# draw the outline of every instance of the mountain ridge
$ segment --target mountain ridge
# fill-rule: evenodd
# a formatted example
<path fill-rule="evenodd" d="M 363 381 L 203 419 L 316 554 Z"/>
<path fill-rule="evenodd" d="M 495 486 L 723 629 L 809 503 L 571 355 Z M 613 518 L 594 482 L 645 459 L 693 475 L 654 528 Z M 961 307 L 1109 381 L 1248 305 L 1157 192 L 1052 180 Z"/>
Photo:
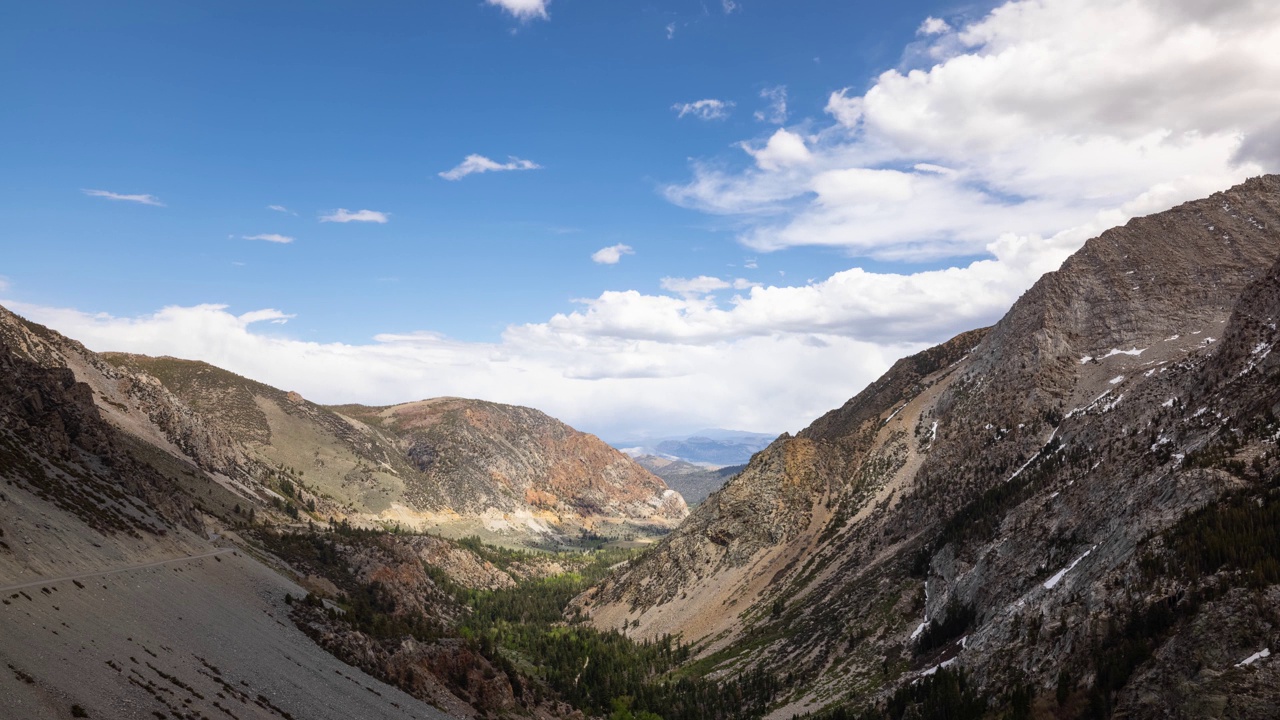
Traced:
<path fill-rule="evenodd" d="M 1269 297 L 1280 247 L 1280 179 L 1271 175 L 1106 232 L 1028 290 L 999 323 L 903 360 L 852 400 L 758 454 L 741 474 L 696 509 L 682 526 L 646 556 L 579 598 L 578 604 L 600 628 L 629 624 L 635 637 L 683 633 L 720 672 L 735 674 L 768 664 L 792 667 L 800 687 L 774 715 L 785 718 L 843 697 L 873 703 L 902 683 L 955 658 L 988 691 L 1007 698 L 1020 681 L 1043 693 L 1060 670 L 1092 681 L 1082 631 L 1064 624 L 1062 660 L 1014 640 L 1010 629 L 1030 611 L 1006 612 L 1009 602 L 1052 616 L 1067 611 L 1094 634 L 1119 600 L 1105 588 L 1130 569 L 1177 520 L 1241 483 L 1230 473 L 1178 465 L 1223 432 L 1222 421 L 1176 415 L 1199 383 L 1216 389 L 1226 401 L 1245 391 L 1206 380 L 1219 355 L 1223 328 L 1247 299 Z M 922 650 L 919 639 L 930 623 L 966 617 L 957 608 L 972 608 L 969 643 Z M 1052 591 L 1021 597 L 1024 587 L 1053 580 L 1055 568 L 1070 568 L 1057 582 L 1086 588 L 1106 600 L 1084 614 Z M 1089 702 L 1134 702 L 1103 687 Z M 1123 438 L 1123 449 L 1095 460 L 1092 448 L 1113 446 L 1112 438 Z M 1177 477 L 1181 494 L 1158 489 L 1167 477 Z M 1249 476 L 1244 485 L 1265 493 L 1266 478 Z M 1106 499 L 1125 498 L 1123 522 Z M 1016 549 L 1000 543 L 1015 531 L 1023 540 Z M 1230 336 L 1236 357 L 1249 341 Z M 1133 423 L 1148 427 L 1136 445 Z M 1275 403 L 1274 387 L 1255 390 Z M 1089 474 L 1096 460 L 1108 475 Z M 1177 393 L 1163 389 L 1177 377 Z"/>

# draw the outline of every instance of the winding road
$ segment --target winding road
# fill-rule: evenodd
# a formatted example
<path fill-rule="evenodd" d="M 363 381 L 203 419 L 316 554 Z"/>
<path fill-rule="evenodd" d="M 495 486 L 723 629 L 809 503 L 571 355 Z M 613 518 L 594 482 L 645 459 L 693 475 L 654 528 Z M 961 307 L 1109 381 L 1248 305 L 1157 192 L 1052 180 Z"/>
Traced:
<path fill-rule="evenodd" d="M 0 586 L 0 594 L 35 586 L 40 586 L 80 579 L 116 574 L 129 571 L 149 568 L 179 562 L 201 559 L 234 552 L 236 548 L 221 548 L 214 551 L 197 555 L 184 556 L 113 569 L 52 578 L 43 578 L 12 585 Z"/>

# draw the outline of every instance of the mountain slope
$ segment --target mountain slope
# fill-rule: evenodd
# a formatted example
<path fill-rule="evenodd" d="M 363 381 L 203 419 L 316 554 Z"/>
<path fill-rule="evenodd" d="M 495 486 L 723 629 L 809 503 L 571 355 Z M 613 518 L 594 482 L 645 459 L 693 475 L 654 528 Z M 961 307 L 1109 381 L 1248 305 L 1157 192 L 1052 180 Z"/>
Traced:
<path fill-rule="evenodd" d="M 57 351 L 87 377 L 102 370 L 53 336 L 15 348 L 10 332 L 0 339 L 0 600 L 0 659 L 7 671 L 0 675 L 0 704 L 6 717 L 38 718 L 93 717 L 212 717 L 227 711 L 240 718 L 338 717 L 443 718 L 436 710 L 363 673 L 341 664 L 295 628 L 274 619 L 285 612 L 284 596 L 303 592 L 297 585 L 257 561 L 207 538 L 224 531 L 224 520 L 235 515 L 228 499 L 238 497 L 198 466 L 169 453 L 171 448 L 148 445 L 110 421 L 94 402 L 103 397 L 66 367 L 49 367 L 33 359 L 33 351 L 49 362 Z M 181 406 L 166 406 L 164 395 L 133 387 L 132 378 L 118 376 L 118 421 L 145 422 L 133 401 L 152 399 L 160 422 L 181 428 Z M 356 694 L 334 683 L 335 674 L 362 688 Z"/>
<path fill-rule="evenodd" d="M 632 635 L 684 634 L 721 672 L 786 666 L 797 688 L 774 713 L 782 718 L 844 700 L 871 705 L 913 680 L 933 676 L 941 662 L 964 668 L 996 705 L 1026 695 L 1051 697 L 1060 679 L 1065 703 L 1157 717 L 1191 681 L 1217 699 L 1232 694 L 1263 707 L 1274 687 L 1271 667 L 1193 680 L 1185 667 L 1163 673 L 1152 666 L 1190 646 L 1220 673 L 1277 638 L 1276 591 L 1244 581 L 1231 563 L 1203 566 L 1199 575 L 1153 569 L 1180 535 L 1189 514 L 1246 496 L 1241 514 L 1271 507 L 1280 368 L 1269 353 L 1280 309 L 1273 301 L 1280 278 L 1280 178 L 1266 177 L 1104 233 L 1029 290 L 994 328 L 967 334 L 899 363 L 862 393 L 795 436 L 780 438 L 649 554 L 578 600 L 600 627 L 633 624 Z M 1175 624 L 1134 638 L 1122 629 L 1162 607 L 1171 608 Z M 1145 666 L 1116 670 L 1116 658 L 1141 644 Z M 1240 622 L 1241 602 L 1268 608 L 1253 621 Z"/>
<path fill-rule="evenodd" d="M 301 493 L 323 517 L 335 515 L 430 528 L 457 535 L 476 533 L 498 539 L 552 541 L 576 537 L 583 529 L 611 534 L 664 532 L 687 514 L 683 499 L 655 477 L 591 435 L 578 432 L 536 410 L 480 401 L 446 398 L 380 408 L 353 405 L 330 408 L 201 362 L 106 352 L 102 357 L 117 372 L 152 379 L 211 426 L 222 430 L 239 453 L 245 474 L 260 476 L 275 491 Z"/>
<path fill-rule="evenodd" d="M 581 433 L 539 411 L 528 408 L 457 398 L 442 398 L 381 408 L 343 406 L 339 411 L 369 426 L 395 434 L 405 446 L 404 454 L 423 478 L 415 483 L 411 496 L 422 504 L 448 508 L 460 514 L 512 514 L 534 525 L 549 519 L 576 518 L 588 528 L 603 519 L 651 521 L 664 525 L 681 519 L 688 513 L 682 498 L 659 479 L 591 434 Z"/>
<path fill-rule="evenodd" d="M 723 486 L 726 481 L 743 470 L 746 465 L 734 465 L 713 469 L 680 460 L 675 460 L 653 455 L 640 455 L 632 458 L 635 462 L 659 477 L 689 502 L 694 503 L 702 502 L 706 497 Z"/>

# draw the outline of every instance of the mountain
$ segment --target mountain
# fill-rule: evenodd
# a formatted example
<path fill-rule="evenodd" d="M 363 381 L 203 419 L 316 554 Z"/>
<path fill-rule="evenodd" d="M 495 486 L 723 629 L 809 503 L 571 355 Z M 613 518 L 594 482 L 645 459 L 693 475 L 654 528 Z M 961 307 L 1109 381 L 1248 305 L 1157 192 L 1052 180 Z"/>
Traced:
<path fill-rule="evenodd" d="M 507 541 L 524 538 L 549 542 L 575 537 L 584 530 L 607 535 L 664 532 L 687 514 L 683 499 L 657 478 L 595 437 L 576 430 L 536 410 L 475 400 L 444 398 L 376 408 L 354 405 L 329 408 L 201 362 L 106 352 L 101 358 L 119 373 L 152 380 L 233 441 L 243 474 L 264 476 L 276 490 L 298 488 L 325 518 L 333 514 L 439 530 L 456 536 L 478 534 Z"/>
<path fill-rule="evenodd" d="M 0 314 L 0 534 L 0 660 L 5 665 L 0 702 L 5 717 L 40 719 L 74 717 L 210 717 L 226 714 L 241 718 L 445 718 L 437 709 L 329 655 L 298 629 L 275 618 L 287 616 L 286 595 L 306 593 L 295 582 L 227 543 L 228 526 L 251 502 L 234 490 L 239 482 L 219 473 L 238 459 L 227 440 L 154 385 L 116 374 L 77 344 Z"/>
<path fill-rule="evenodd" d="M 773 718 L 826 710 L 835 718 L 867 711 L 896 717 L 941 702 L 963 718 L 1003 708 L 1017 717 L 1266 717 L 1280 701 L 1280 669 L 1263 651 L 1280 646 L 1280 458 L 1280 355 L 1271 352 L 1280 335 L 1280 177 L 1268 176 L 1105 232 L 1035 284 L 994 327 L 966 333 L 898 363 L 861 393 L 796 435 L 782 435 L 650 552 L 578 598 L 575 605 L 597 625 L 646 639 L 674 633 L 695 644 L 701 668 L 722 678 L 784 672 L 788 689 L 774 700 Z"/>
<path fill-rule="evenodd" d="M 777 436 L 770 434 L 718 429 L 705 429 L 689 435 L 658 438 L 648 438 L 611 443 L 634 457 L 642 455 L 655 455 L 697 464 L 721 466 L 744 464 L 749 461 L 752 455 L 768 446 Z"/>
<path fill-rule="evenodd" d="M 714 469 L 681 460 L 652 455 L 640 455 L 632 458 L 635 462 L 659 477 L 682 496 L 687 502 L 695 504 L 701 502 L 709 495 L 723 486 L 725 482 L 743 470 L 746 465 L 733 465 Z"/>
<path fill-rule="evenodd" d="M 598 577 L 618 553 L 545 555 L 484 547 L 473 537 L 462 541 L 358 526 L 379 489 L 465 521 L 518 518 L 531 507 L 554 532 L 617 527 L 660 529 L 687 512 L 679 496 L 617 451 L 534 410 L 449 398 L 385 408 L 343 407 L 345 415 L 205 364 L 179 360 L 93 353 L 75 342 L 0 308 L 0 608 L 1 716 L 39 719 L 72 717 L 399 718 L 491 717 L 584 718 L 565 701 L 566 685 L 550 686 L 527 661 L 516 664 L 470 627 L 481 622 L 507 628 L 522 617 L 479 615 L 471 603 L 483 598 L 527 612 L 528 597 L 576 594 L 582 577 Z M 552 604 L 546 632 L 565 633 L 553 626 L 563 602 Z M 513 525 L 511 534 L 546 537 Z"/>

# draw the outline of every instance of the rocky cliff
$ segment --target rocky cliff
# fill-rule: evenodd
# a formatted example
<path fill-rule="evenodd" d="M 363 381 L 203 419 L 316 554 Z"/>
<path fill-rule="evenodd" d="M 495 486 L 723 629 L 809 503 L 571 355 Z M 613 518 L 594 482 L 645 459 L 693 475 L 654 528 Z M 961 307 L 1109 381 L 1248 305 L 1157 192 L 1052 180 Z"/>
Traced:
<path fill-rule="evenodd" d="M 1104 233 L 1029 290 L 994 328 L 967 333 L 895 365 L 883 378 L 794 437 L 781 437 L 650 553 L 577 601 L 597 624 L 648 637 L 680 632 L 722 674 L 785 667 L 795 689 L 775 709 L 779 718 L 841 704 L 870 708 L 961 669 L 989 708 L 1033 706 L 1043 712 L 1160 717 L 1176 706 L 1195 716 L 1253 716 L 1274 701 L 1276 669 L 1265 660 L 1236 664 L 1279 641 L 1277 545 L 1265 529 L 1276 505 L 1280 363 L 1270 354 L 1280 313 L 1280 178 L 1266 177 Z M 1242 549 L 1205 551 L 1222 543 Z"/>

